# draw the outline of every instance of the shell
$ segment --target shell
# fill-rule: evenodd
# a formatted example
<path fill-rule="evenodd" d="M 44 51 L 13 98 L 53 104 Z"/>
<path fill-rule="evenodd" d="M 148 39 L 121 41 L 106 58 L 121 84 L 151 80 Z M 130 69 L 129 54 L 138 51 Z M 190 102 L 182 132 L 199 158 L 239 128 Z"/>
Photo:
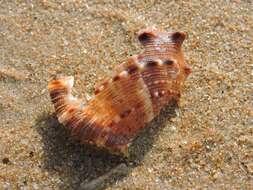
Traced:
<path fill-rule="evenodd" d="M 188 35 L 183 32 L 162 32 L 155 29 L 146 29 L 138 32 L 138 38 L 140 42 L 144 47 L 144 51 L 141 54 L 132 56 L 124 63 L 115 68 L 113 74 L 96 87 L 94 93 L 94 97 L 87 102 L 84 102 L 72 96 L 71 92 L 74 82 L 73 76 L 68 77 L 64 77 L 51 81 L 48 86 L 50 94 L 59 122 L 71 131 L 71 135 L 78 139 L 83 143 L 95 144 L 96 146 L 105 148 L 114 153 L 121 153 L 127 156 L 130 143 L 140 130 L 156 116 L 157 116 L 163 107 L 173 100 L 179 101 L 181 87 L 186 78 L 191 72 L 190 67 L 186 65 L 181 47 L 183 42 Z"/>

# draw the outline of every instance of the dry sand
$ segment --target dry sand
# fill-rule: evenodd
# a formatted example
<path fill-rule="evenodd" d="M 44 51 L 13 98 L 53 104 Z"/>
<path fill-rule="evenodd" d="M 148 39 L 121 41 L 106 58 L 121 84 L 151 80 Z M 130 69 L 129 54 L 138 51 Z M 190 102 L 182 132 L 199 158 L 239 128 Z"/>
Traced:
<path fill-rule="evenodd" d="M 0 0 L 0 189 L 153 189 L 253 189 L 253 86 L 253 4 L 251 0 L 227 0 L 157 1 L 153 0 L 141 1 L 126 1 L 36 0 L 25 1 L 19 0 Z M 141 49 L 134 33 L 145 26 L 154 26 L 168 30 L 181 30 L 189 33 L 189 39 L 184 42 L 185 56 L 193 70 L 184 87 L 179 110 L 166 108 L 164 112 L 148 126 L 148 129 L 137 138 L 132 157 L 127 160 L 87 146 L 80 145 L 72 139 L 55 118 L 46 87 L 48 82 L 58 74 L 76 76 L 75 93 L 81 97 L 86 93 L 91 93 L 95 83 L 109 73 L 113 67 L 125 60 L 129 55 L 138 53 Z"/>

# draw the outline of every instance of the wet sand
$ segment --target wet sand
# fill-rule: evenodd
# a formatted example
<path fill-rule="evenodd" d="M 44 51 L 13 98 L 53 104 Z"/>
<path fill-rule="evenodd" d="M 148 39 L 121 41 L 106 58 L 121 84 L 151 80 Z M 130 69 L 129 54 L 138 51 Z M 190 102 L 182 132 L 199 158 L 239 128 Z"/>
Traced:
<path fill-rule="evenodd" d="M 253 3 L 249 0 L 240 0 L 222 1 L 216 0 L 190 1 L 121 1 L 67 1 L 49 1 L 45 0 L 31 1 L 13 1 L 0 1 L 0 189 L 167 189 L 253 189 L 253 183 L 253 85 Z M 70 138 L 68 133 L 56 120 L 46 87 L 48 82 L 57 75 L 73 75 L 75 79 L 75 94 L 82 98 L 85 93 L 91 94 L 94 84 L 110 73 L 115 66 L 124 61 L 131 55 L 140 52 L 141 48 L 135 34 L 138 30 L 148 26 L 154 26 L 168 30 L 188 31 L 189 37 L 184 43 L 185 58 L 194 71 L 185 83 L 179 109 L 169 105 L 140 135 L 135 141 L 131 158 L 126 160 L 90 146 L 82 145 Z"/>

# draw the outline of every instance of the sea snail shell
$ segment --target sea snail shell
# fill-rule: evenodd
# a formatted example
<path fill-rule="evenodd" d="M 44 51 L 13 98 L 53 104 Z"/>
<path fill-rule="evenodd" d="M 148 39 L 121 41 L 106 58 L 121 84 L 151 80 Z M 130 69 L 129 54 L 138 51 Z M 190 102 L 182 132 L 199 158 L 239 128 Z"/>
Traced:
<path fill-rule="evenodd" d="M 74 77 L 64 77 L 51 81 L 48 86 L 50 94 L 59 122 L 71 131 L 71 135 L 77 138 L 83 143 L 94 144 L 99 147 L 103 147 L 109 150 L 113 153 L 121 153 L 128 156 L 128 148 L 131 141 L 141 129 L 157 115 L 163 107 L 173 100 L 179 100 L 182 83 L 191 72 L 190 67 L 186 65 L 181 47 L 187 35 L 183 32 L 163 32 L 152 29 L 146 29 L 138 32 L 138 38 L 140 42 L 144 47 L 144 51 L 138 55 L 131 56 L 128 61 L 118 66 L 115 70 L 112 76 L 102 82 L 94 91 L 94 97 L 84 104 L 78 99 L 74 98 L 71 93 L 74 81 Z"/>

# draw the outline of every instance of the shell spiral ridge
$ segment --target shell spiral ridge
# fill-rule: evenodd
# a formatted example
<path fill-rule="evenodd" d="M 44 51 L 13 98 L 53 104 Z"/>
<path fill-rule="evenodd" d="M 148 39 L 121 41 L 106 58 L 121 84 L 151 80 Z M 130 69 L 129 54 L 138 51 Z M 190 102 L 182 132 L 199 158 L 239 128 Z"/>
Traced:
<path fill-rule="evenodd" d="M 59 122 L 71 131 L 71 135 L 78 139 L 83 143 L 95 144 L 96 146 L 105 148 L 114 153 L 121 153 L 127 156 L 129 144 L 139 131 L 156 116 L 159 114 L 162 108 L 173 100 L 179 101 L 181 90 L 181 86 L 191 71 L 190 67 L 186 65 L 181 47 L 184 40 L 187 36 L 185 32 L 161 32 L 154 29 L 145 29 L 138 32 L 138 39 L 145 49 L 141 54 L 130 57 L 127 62 L 123 63 L 116 68 L 114 73 L 95 88 L 94 97 L 85 103 L 73 96 L 71 92 L 74 82 L 74 77 L 64 77 L 51 81 L 48 85 L 49 91 Z"/>

